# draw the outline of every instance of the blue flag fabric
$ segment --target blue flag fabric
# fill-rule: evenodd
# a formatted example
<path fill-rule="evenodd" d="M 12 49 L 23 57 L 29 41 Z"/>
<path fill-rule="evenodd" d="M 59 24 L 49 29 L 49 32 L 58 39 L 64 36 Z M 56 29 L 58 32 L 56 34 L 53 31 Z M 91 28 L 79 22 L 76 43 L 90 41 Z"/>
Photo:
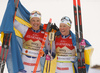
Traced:
<path fill-rule="evenodd" d="M 11 48 L 9 48 L 9 51 L 7 59 L 7 64 L 8 72 L 11 73 L 16 73 L 23 69 L 24 69 L 24 68 L 21 57 L 19 48 L 17 47 L 19 46 L 17 41 L 15 33 L 13 31 L 11 41 L 10 45 L 11 43 Z"/>
<path fill-rule="evenodd" d="M 7 59 L 7 64 L 8 72 L 11 73 L 16 73 L 20 71 L 18 70 L 22 70 L 24 67 L 22 61 L 20 52 L 18 48 L 18 44 L 15 33 L 13 29 L 13 19 L 15 11 L 15 7 L 14 0 L 9 0 L 7 6 L 4 16 L 2 22 L 0 29 L 0 32 L 8 33 L 12 33 L 11 42 L 10 41 L 10 46 Z"/>
<path fill-rule="evenodd" d="M 22 5 L 20 1 L 19 2 L 19 3 L 16 15 L 17 16 L 26 21 L 27 22 L 29 22 L 30 16 L 30 12 Z"/>
<path fill-rule="evenodd" d="M 11 42 L 10 41 L 10 46 L 6 62 L 7 64 L 8 72 L 11 73 L 17 73 L 21 70 L 25 68 L 24 67 L 22 61 L 20 51 L 21 53 L 22 47 L 22 39 L 18 37 L 17 38 L 13 29 L 13 19 L 15 11 L 15 7 L 14 0 L 9 0 L 7 6 L 3 19 L 1 24 L 0 31 L 1 32 L 8 33 L 12 33 Z M 16 15 L 17 16 L 28 22 L 29 22 L 30 16 L 30 12 L 22 5 L 20 1 L 19 2 Z M 41 58 L 41 64 L 45 62 L 45 58 Z M 43 72 L 43 66 L 45 65 L 41 65 L 42 67 L 41 68 Z"/>
<path fill-rule="evenodd" d="M 5 33 L 9 33 L 13 32 L 13 18 L 15 11 L 15 9 L 14 0 L 9 0 L 7 6 L 4 16 L 2 22 L 1 26 L 0 31 L 3 31 Z M 9 27 L 8 28 L 8 26 L 9 26 Z"/>
<path fill-rule="evenodd" d="M 8 72 L 11 73 L 17 73 L 21 70 L 24 69 L 23 62 L 22 64 L 21 54 L 20 53 L 22 49 L 22 45 L 21 41 L 19 37 L 16 38 L 15 31 L 14 33 L 13 26 L 13 19 L 15 11 L 15 7 L 14 0 L 9 0 L 7 6 L 3 20 L 0 28 L 0 32 L 8 33 L 12 33 L 11 42 L 10 41 L 10 46 L 7 59 L 7 64 Z M 24 7 L 20 2 L 19 0 L 19 3 L 17 13 L 16 15 L 26 21 L 29 22 L 30 12 L 25 8 Z M 77 45 L 76 44 L 76 39 L 74 34 L 70 31 L 72 38 L 73 46 Z M 41 68 L 43 72 L 44 61 L 45 63 L 45 57 L 42 57 L 40 63 L 41 61 L 41 65 L 42 67 Z M 87 41 L 85 40 L 86 43 L 90 46 L 92 45 Z M 89 65 L 86 65 L 86 68 L 89 68 Z M 76 65 L 77 67 L 77 62 Z"/>

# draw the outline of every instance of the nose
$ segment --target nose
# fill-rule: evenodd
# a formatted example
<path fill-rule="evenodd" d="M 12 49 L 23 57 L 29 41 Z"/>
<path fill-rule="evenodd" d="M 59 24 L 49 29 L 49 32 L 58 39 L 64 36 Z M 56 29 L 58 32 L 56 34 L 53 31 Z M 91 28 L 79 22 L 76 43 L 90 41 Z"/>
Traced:
<path fill-rule="evenodd" d="M 37 21 L 33 22 L 36 24 L 37 24 Z"/>
<path fill-rule="evenodd" d="M 61 30 L 65 28 L 61 27 L 60 30 L 61 28 Z"/>

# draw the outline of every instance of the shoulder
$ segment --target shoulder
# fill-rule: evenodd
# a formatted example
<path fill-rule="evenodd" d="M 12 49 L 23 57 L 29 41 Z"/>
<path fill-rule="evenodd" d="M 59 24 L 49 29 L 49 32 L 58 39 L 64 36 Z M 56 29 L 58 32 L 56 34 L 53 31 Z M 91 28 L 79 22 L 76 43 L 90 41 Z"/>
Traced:
<path fill-rule="evenodd" d="M 59 32 L 58 30 L 55 34 L 55 36 L 60 36 L 61 34 L 60 30 Z"/>
<path fill-rule="evenodd" d="M 55 38 L 60 38 L 60 34 L 59 36 L 55 36 Z"/>

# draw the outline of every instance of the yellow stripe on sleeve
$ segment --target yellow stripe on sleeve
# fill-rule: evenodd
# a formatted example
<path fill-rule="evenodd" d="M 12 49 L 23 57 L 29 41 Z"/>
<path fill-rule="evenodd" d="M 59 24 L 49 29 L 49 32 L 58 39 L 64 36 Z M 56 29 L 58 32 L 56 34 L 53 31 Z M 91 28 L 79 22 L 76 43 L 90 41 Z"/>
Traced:
<path fill-rule="evenodd" d="M 17 16 L 14 18 L 20 23 L 30 28 L 33 26 L 29 25 L 31 24 L 22 19 Z"/>

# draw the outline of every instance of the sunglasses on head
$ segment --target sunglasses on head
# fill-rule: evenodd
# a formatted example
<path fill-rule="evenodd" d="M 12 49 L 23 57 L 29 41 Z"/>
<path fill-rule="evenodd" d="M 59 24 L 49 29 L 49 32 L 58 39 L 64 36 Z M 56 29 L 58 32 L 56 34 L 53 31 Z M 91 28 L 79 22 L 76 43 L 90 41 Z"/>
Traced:
<path fill-rule="evenodd" d="M 71 24 L 72 22 L 69 17 L 66 16 L 62 18 L 61 21 L 64 20 L 70 21 Z"/>
<path fill-rule="evenodd" d="M 64 20 L 64 19 L 68 21 L 69 21 L 71 20 L 67 17 L 64 17 L 60 20 Z"/>
<path fill-rule="evenodd" d="M 30 14 L 32 15 L 36 13 L 40 15 L 42 14 L 38 11 L 34 11 Z"/>

